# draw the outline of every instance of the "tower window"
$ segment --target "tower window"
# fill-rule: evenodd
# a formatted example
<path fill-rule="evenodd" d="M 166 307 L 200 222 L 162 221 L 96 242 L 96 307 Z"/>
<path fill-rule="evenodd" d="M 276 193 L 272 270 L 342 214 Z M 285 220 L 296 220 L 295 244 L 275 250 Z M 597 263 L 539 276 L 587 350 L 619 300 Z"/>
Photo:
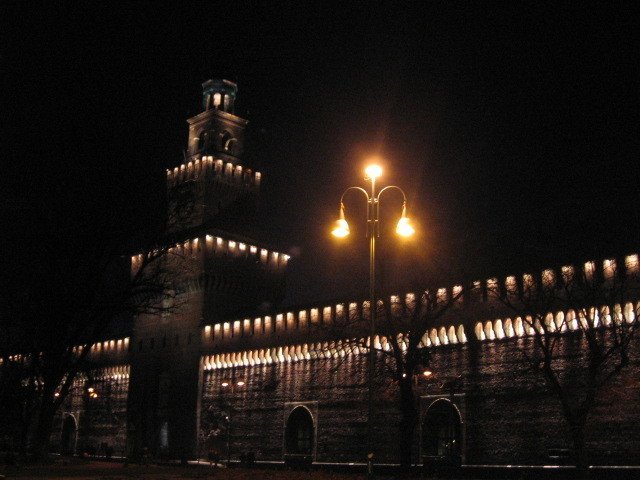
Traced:
<path fill-rule="evenodd" d="M 233 136 L 230 132 L 225 130 L 226 131 L 221 132 L 219 136 L 219 148 L 222 150 L 231 154 L 234 154 L 237 144 L 237 139 L 233 137 Z"/>
<path fill-rule="evenodd" d="M 234 152 L 235 148 L 236 143 L 237 145 L 237 140 L 234 138 L 230 138 L 232 139 L 227 140 L 224 145 L 224 150 L 231 153 Z"/>

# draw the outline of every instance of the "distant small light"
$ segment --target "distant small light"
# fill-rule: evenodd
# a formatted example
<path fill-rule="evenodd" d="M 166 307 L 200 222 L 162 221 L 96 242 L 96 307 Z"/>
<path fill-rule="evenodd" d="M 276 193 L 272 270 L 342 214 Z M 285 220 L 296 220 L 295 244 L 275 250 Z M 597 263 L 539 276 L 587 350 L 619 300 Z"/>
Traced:
<path fill-rule="evenodd" d="M 241 387 L 245 385 L 245 382 L 243 381 L 239 381 L 236 383 L 238 384 L 236 385 Z"/>
<path fill-rule="evenodd" d="M 221 385 L 223 387 L 228 387 L 229 385 L 229 383 L 225 381 L 226 382 L 222 382 Z"/>

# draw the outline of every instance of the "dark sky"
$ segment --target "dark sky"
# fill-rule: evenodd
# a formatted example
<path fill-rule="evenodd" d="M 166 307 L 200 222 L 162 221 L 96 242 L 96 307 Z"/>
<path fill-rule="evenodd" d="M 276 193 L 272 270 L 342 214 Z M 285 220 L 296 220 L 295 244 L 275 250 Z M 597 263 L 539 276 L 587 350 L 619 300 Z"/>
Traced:
<path fill-rule="evenodd" d="M 381 182 L 400 185 L 409 197 L 409 213 L 420 225 L 418 238 L 402 245 L 389 234 L 380 239 L 382 290 L 443 283 L 637 251 L 640 241 L 640 137 L 640 47 L 632 2 L 586 9 L 534 2 L 466 5 L 340 2 L 319 7 L 300 2 L 211 2 L 195 5 L 176 2 L 161 8 L 152 3 L 87 9 L 80 4 L 48 9 L 2 7 L 1 46 L 3 167 L 2 210 L 19 209 L 24 202 L 55 207 L 61 222 L 97 212 L 116 197 L 128 199 L 115 209 L 132 231 L 151 229 L 164 193 L 164 170 L 180 163 L 186 140 L 186 119 L 200 111 L 201 82 L 209 78 L 226 78 L 239 83 L 236 113 L 250 120 L 252 144 L 246 163 L 263 172 L 264 185 L 259 220 L 265 239 L 294 255 L 290 270 L 289 303 L 309 303 L 364 294 L 367 288 L 367 245 L 363 233 L 363 218 L 350 216 L 354 235 L 340 247 L 327 234 L 344 187 L 362 184 L 366 157 L 375 154 L 384 159 L 385 175 Z M 391 226 L 400 209 L 399 199 L 390 195 L 382 206 L 384 224 Z M 348 215 L 362 215 L 362 200 L 354 196 L 347 201 Z"/>

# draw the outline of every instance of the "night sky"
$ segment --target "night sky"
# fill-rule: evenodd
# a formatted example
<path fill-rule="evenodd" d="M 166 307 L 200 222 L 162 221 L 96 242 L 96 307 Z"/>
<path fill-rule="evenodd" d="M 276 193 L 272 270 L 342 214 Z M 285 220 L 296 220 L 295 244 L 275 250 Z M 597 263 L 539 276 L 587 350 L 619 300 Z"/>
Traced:
<path fill-rule="evenodd" d="M 47 232 L 33 217 L 14 213 L 45 209 L 55 213 L 58 222 L 80 230 L 95 216 L 116 215 L 134 239 L 157 224 L 164 204 L 164 171 L 181 163 L 187 135 L 186 119 L 200 112 L 201 83 L 210 78 L 228 78 L 239 85 L 236 113 L 250 120 L 250 142 L 245 164 L 262 171 L 264 181 L 257 226 L 267 242 L 292 255 L 287 302 L 303 304 L 364 295 L 367 290 L 367 249 L 362 198 L 349 197 L 346 203 L 353 234 L 341 247 L 327 233 L 337 215 L 340 195 L 350 185 L 364 185 L 363 167 L 371 154 L 384 158 L 385 175 L 381 183 L 401 185 L 409 199 L 409 214 L 419 225 L 418 237 L 403 245 L 386 231 L 380 241 L 381 289 L 388 292 L 418 286 L 425 287 L 638 251 L 640 244 L 640 137 L 640 45 L 633 2 L 585 10 L 535 2 L 462 5 L 345 2 L 312 6 L 303 2 L 209 2 L 193 6 L 177 2 L 159 9 L 154 3 L 85 9 L 81 4 L 54 9 L 0 7 L 3 170 L 1 201 L 5 242 L 9 230 L 46 239 Z M 392 226 L 400 211 L 400 198 L 389 195 L 382 203 L 383 225 Z"/>

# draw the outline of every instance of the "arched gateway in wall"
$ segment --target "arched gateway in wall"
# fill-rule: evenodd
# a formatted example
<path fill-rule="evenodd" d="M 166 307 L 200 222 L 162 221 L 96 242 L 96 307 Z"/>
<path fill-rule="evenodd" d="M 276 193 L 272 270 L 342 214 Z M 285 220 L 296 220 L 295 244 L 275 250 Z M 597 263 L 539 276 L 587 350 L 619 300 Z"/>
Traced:
<path fill-rule="evenodd" d="M 305 457 L 311 459 L 313 456 L 315 440 L 315 431 L 313 418 L 309 410 L 303 406 L 296 406 L 289 415 L 286 423 L 285 434 L 285 456 L 296 456 Z"/>
<path fill-rule="evenodd" d="M 434 463 L 456 465 L 461 464 L 462 440 L 462 422 L 457 408 L 447 399 L 438 399 L 429 406 L 423 418 L 421 432 L 421 455 L 424 463 Z"/>
<path fill-rule="evenodd" d="M 77 424 L 74 416 L 69 414 L 64 418 L 60 440 L 60 453 L 64 455 L 71 455 L 75 454 L 76 449 L 77 429 Z"/>

